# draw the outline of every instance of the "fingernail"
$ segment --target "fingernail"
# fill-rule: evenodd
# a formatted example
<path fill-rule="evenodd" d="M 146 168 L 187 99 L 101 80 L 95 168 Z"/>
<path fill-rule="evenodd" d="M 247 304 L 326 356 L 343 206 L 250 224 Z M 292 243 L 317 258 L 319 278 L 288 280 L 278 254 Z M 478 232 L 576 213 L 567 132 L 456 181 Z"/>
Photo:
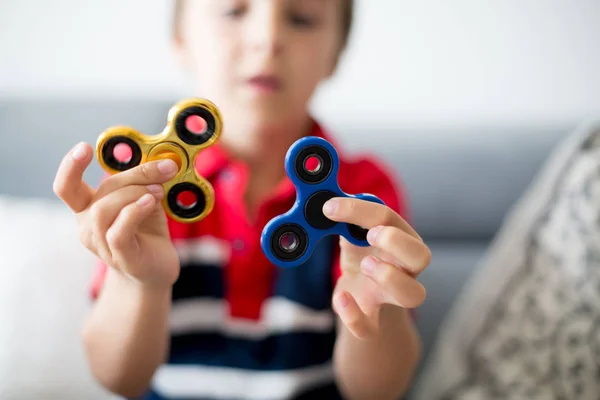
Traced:
<path fill-rule="evenodd" d="M 153 200 L 153 196 L 150 194 L 146 194 L 142 196 L 137 202 L 139 205 L 144 206 L 149 205 Z"/>
<path fill-rule="evenodd" d="M 167 175 L 174 173 L 177 169 L 177 166 L 175 162 L 169 159 L 165 159 L 167 160 L 163 160 L 158 163 L 158 168 L 161 173 Z"/>
<path fill-rule="evenodd" d="M 161 194 L 163 191 L 162 185 L 154 184 L 152 185 L 147 186 L 147 188 L 151 193 L 156 194 Z"/>
<path fill-rule="evenodd" d="M 73 149 L 72 153 L 72 157 L 76 160 L 83 160 L 86 156 L 86 152 L 85 145 L 84 143 L 80 143 Z"/>
<path fill-rule="evenodd" d="M 380 232 L 382 228 L 381 226 L 376 226 L 368 231 L 367 236 L 367 240 L 372 243 L 376 241 L 377 236 Z"/>
<path fill-rule="evenodd" d="M 361 267 L 364 273 L 369 274 L 371 274 L 375 268 L 377 264 L 376 260 L 373 257 L 369 256 L 363 259 L 361 263 Z"/>
<path fill-rule="evenodd" d="M 323 208 L 323 212 L 325 215 L 334 216 L 338 206 L 338 201 L 335 199 L 330 199 L 324 204 Z"/>

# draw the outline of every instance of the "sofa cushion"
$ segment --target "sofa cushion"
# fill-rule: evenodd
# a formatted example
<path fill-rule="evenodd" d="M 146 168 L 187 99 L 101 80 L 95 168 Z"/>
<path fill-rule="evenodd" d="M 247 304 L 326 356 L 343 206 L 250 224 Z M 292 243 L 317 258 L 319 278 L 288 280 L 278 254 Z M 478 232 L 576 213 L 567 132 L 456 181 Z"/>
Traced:
<path fill-rule="evenodd" d="M 98 400 L 112 398 L 93 381 L 84 357 L 80 336 L 82 324 L 90 305 L 87 290 L 94 263 L 93 255 L 79 244 L 75 219 L 67 209 L 56 202 L 43 199 L 25 199 L 0 195 L 0 399 L 7 400 L 52 399 L 78 400 L 83 399 Z"/>
<path fill-rule="evenodd" d="M 469 281 L 438 335 L 436 347 L 428 362 L 416 391 L 416 399 L 568 399 L 596 399 L 599 393 L 600 317 L 600 122 L 583 125 L 556 149 L 524 196 L 511 211 L 480 266 Z"/>

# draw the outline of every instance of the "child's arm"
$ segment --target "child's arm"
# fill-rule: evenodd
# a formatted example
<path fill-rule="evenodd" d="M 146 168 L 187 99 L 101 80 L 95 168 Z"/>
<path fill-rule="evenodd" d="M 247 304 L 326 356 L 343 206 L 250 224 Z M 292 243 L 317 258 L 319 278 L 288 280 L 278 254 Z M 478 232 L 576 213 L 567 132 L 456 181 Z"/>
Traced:
<path fill-rule="evenodd" d="M 93 152 L 89 144 L 81 144 L 64 157 L 57 172 L 53 187 L 55 192 L 76 215 L 81 242 L 109 268 L 93 311 L 84 329 L 85 348 L 94 376 L 109 390 L 127 396 L 135 396 L 146 390 L 152 375 L 166 354 L 167 338 L 167 316 L 170 305 L 170 291 L 179 274 L 179 261 L 177 252 L 171 240 L 166 216 L 159 201 L 165 196 L 161 184 L 171 179 L 177 172 L 177 166 L 172 160 L 153 161 L 109 177 L 100 184 L 97 190 L 91 188 L 82 179 L 85 170 L 92 160 Z"/>
<path fill-rule="evenodd" d="M 171 287 L 151 287 L 135 281 L 110 268 L 100 294 L 86 323 L 83 333 L 84 346 L 93 375 L 108 390 L 126 397 L 138 397 L 148 388 L 151 379 L 159 365 L 163 362 L 168 350 L 168 314 L 171 302 Z"/>
<path fill-rule="evenodd" d="M 339 385 L 349 400 L 362 399 L 398 400 L 408 389 L 421 355 L 421 342 L 412 322 L 411 317 L 405 309 L 387 305 L 382 308 L 381 313 L 380 328 L 376 334 L 366 339 L 359 339 L 341 322 L 336 344 L 335 357 L 336 374 Z"/>

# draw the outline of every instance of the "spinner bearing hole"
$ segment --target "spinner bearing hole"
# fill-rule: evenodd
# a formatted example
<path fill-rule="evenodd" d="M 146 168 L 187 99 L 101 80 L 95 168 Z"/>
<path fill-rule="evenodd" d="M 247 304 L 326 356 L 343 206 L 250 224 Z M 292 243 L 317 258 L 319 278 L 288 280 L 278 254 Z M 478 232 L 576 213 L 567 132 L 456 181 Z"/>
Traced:
<path fill-rule="evenodd" d="M 308 157 L 307 157 L 304 163 L 304 168 L 308 174 L 318 174 L 320 171 L 322 167 L 323 163 L 322 159 L 317 155 L 312 155 Z"/>
<path fill-rule="evenodd" d="M 198 199 L 196 195 L 196 194 L 191 191 L 186 190 L 181 192 L 177 195 L 176 202 L 179 207 L 185 210 L 187 210 L 191 209 L 197 205 Z"/>
<path fill-rule="evenodd" d="M 215 135 L 219 126 L 219 122 L 211 111 L 202 106 L 196 106 L 192 105 L 180 111 L 175 118 L 174 124 L 177 135 L 182 141 L 189 145 L 202 145 L 215 139 Z"/>
<path fill-rule="evenodd" d="M 100 156 L 104 161 L 107 167 L 115 171 L 122 172 L 139 165 L 142 160 L 142 151 L 139 145 L 131 138 L 124 135 L 117 135 L 109 138 L 101 145 Z"/>
<path fill-rule="evenodd" d="M 126 143 L 120 143 L 115 145 L 113 151 L 113 157 L 120 163 L 126 164 L 130 162 L 133 156 L 133 151 L 130 146 Z"/>
<path fill-rule="evenodd" d="M 279 245 L 282 250 L 286 252 L 290 253 L 297 249 L 297 248 L 299 244 L 299 239 L 297 235 L 293 233 L 290 232 L 288 233 L 283 234 L 279 240 Z"/>
<path fill-rule="evenodd" d="M 334 160 L 332 155 L 325 147 L 318 145 L 309 145 L 298 152 L 298 154 L 294 156 L 294 171 L 297 177 L 304 183 L 312 185 L 320 183 L 326 180 L 332 173 L 334 169 Z"/>
<path fill-rule="evenodd" d="M 300 225 L 293 223 L 285 223 L 277 228 L 272 234 L 269 239 L 270 243 L 269 246 L 275 257 L 284 261 L 291 261 L 296 260 L 306 253 L 309 245 L 309 238 L 305 229 Z"/>
<path fill-rule="evenodd" d="M 208 127 L 208 123 L 201 117 L 197 115 L 191 115 L 187 117 L 185 122 L 187 130 L 196 135 L 200 135 L 206 132 Z"/>
<path fill-rule="evenodd" d="M 182 219 L 189 219 L 197 217 L 201 215 L 205 212 L 207 204 L 206 194 L 200 187 L 190 182 L 182 182 L 174 185 L 168 192 L 166 198 L 167 204 L 173 213 L 173 214 Z"/>

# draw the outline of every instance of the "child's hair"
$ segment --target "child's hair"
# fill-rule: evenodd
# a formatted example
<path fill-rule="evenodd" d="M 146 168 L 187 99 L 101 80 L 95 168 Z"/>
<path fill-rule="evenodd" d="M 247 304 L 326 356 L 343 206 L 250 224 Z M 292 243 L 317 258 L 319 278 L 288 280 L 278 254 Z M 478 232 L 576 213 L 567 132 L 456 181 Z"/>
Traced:
<path fill-rule="evenodd" d="M 342 40 L 341 42 L 340 51 L 345 48 L 349 38 L 353 20 L 354 0 L 342 0 Z M 179 24 L 185 0 L 174 0 L 174 7 L 172 28 L 172 32 L 175 37 L 177 37 L 179 33 Z"/>

